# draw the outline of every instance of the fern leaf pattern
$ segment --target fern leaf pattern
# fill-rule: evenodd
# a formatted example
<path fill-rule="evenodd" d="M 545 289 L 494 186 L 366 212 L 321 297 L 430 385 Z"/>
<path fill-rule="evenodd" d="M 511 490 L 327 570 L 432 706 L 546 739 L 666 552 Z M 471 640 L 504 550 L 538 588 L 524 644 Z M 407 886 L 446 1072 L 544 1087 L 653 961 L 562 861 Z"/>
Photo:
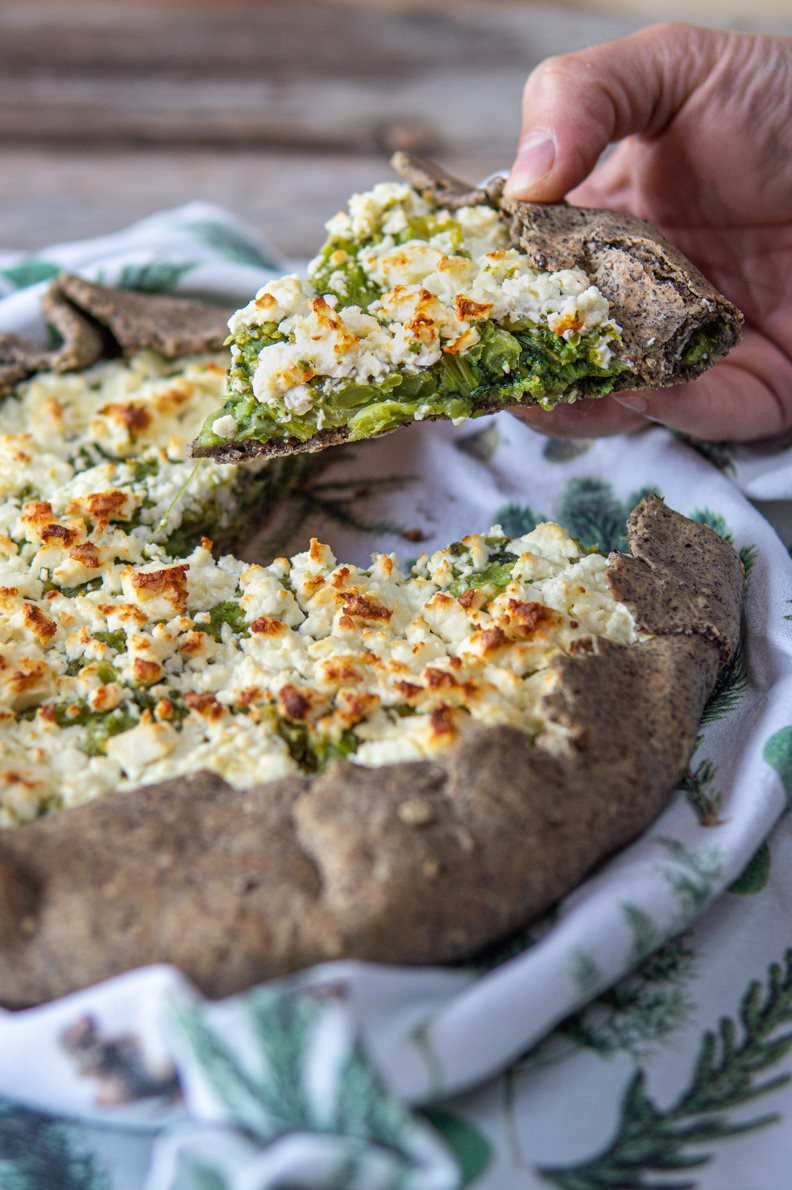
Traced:
<path fill-rule="evenodd" d="M 320 1134 L 338 1141 L 340 1187 L 366 1186 L 368 1163 L 375 1160 L 379 1172 L 374 1182 L 388 1190 L 410 1185 L 410 1176 L 434 1158 L 438 1164 L 438 1185 L 450 1190 L 455 1183 L 448 1156 L 429 1124 L 386 1089 L 358 1045 L 348 1020 L 344 989 L 331 985 L 304 992 L 281 992 L 264 987 L 254 989 L 243 998 L 247 1037 L 230 1042 L 212 1022 L 205 1005 L 180 1002 L 173 1006 L 172 1018 L 184 1057 L 183 1073 L 188 1085 L 193 1083 L 208 1091 L 216 1106 L 215 1115 L 264 1149 L 278 1139 L 291 1134 Z"/>
<path fill-rule="evenodd" d="M 635 506 L 648 494 L 662 495 L 658 488 L 646 487 L 632 493 L 623 502 L 616 496 L 610 483 L 597 477 L 579 477 L 569 481 L 557 510 L 557 520 L 588 549 L 596 549 L 604 553 L 627 550 L 626 526 L 627 518 Z"/>
<path fill-rule="evenodd" d="M 726 717 L 736 708 L 748 687 L 748 679 L 744 643 L 741 641 L 729 660 L 721 669 L 712 692 L 702 714 L 701 721 L 702 727 Z"/>
<path fill-rule="evenodd" d="M 717 771 L 713 762 L 705 757 L 693 767 L 693 762 L 686 768 L 679 783 L 679 789 L 685 794 L 688 804 L 694 812 L 700 824 L 704 826 L 718 826 L 721 822 L 722 793 L 713 784 Z"/>
<path fill-rule="evenodd" d="M 238 264 L 273 270 L 278 268 L 279 262 L 275 256 L 263 248 L 261 244 L 238 229 L 228 224 L 207 220 L 194 220 L 187 225 L 189 230 L 204 244 L 213 249 L 226 259 Z"/>
<path fill-rule="evenodd" d="M 60 1122 L 20 1106 L 0 1102 L 0 1186 L 6 1190 L 111 1190 L 110 1176 L 94 1155 L 83 1150 L 74 1138 L 73 1130 Z"/>
<path fill-rule="evenodd" d="M 13 290 L 20 290 L 35 284 L 51 280 L 61 272 L 61 266 L 49 261 L 31 256 L 17 264 L 0 268 L 0 282 Z"/>
<path fill-rule="evenodd" d="M 120 271 L 116 284 L 119 288 L 154 293 L 167 292 L 177 287 L 184 276 L 196 266 L 191 262 L 148 261 L 141 264 L 127 264 Z"/>
<path fill-rule="evenodd" d="M 543 518 L 536 515 L 529 506 L 512 502 L 499 507 L 493 516 L 493 523 L 499 524 L 506 535 L 512 537 L 521 536 L 532 531 Z"/>
<path fill-rule="evenodd" d="M 616 1133 L 610 1143 L 593 1158 L 574 1167 L 545 1167 L 538 1171 L 547 1180 L 563 1190 L 601 1190 L 605 1187 L 618 1187 L 627 1190 L 694 1190 L 696 1183 L 690 1180 L 656 1180 L 655 1174 L 679 1173 L 706 1165 L 712 1158 L 712 1144 L 778 1122 L 779 1116 L 773 1111 L 743 1119 L 733 1117 L 734 1110 L 785 1085 L 792 1077 L 788 1072 L 767 1075 L 792 1049 L 792 951 L 786 951 L 783 962 L 771 964 L 764 986 L 753 980 L 742 997 L 737 1019 L 723 1016 L 714 1028 L 706 1030 L 701 1036 L 688 1083 L 667 1108 L 659 1109 L 648 1093 L 646 1072 L 639 1068 L 631 1078 L 623 1094 Z"/>
<path fill-rule="evenodd" d="M 562 1023 L 557 1031 L 566 1038 L 607 1058 L 626 1052 L 637 1059 L 647 1058 L 668 1041 L 689 1018 L 693 1008 L 689 985 L 696 972 L 695 955 L 687 935 L 672 939 L 642 961 L 633 972 Z"/>
<path fill-rule="evenodd" d="M 735 446 L 731 443 L 712 442 L 690 437 L 680 432 L 675 432 L 677 437 L 723 473 L 729 475 L 736 475 L 735 454 Z"/>
<path fill-rule="evenodd" d="M 626 546 L 625 533 L 625 514 L 621 504 L 614 495 L 611 484 L 598 478 L 578 478 L 570 481 L 558 509 L 558 519 L 574 537 L 580 540 L 585 547 L 598 549 L 605 552 Z"/>

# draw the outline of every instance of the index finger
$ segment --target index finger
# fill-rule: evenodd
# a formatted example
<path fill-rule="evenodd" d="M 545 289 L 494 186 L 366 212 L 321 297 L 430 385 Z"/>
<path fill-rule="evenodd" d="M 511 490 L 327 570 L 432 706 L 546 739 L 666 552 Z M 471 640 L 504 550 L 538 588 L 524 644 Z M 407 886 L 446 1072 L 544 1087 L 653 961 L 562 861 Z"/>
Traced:
<path fill-rule="evenodd" d="M 540 202 L 558 201 L 588 176 L 607 145 L 632 133 L 658 134 L 707 75 L 718 50 L 720 32 L 684 25 L 666 24 L 653 26 L 626 37 L 574 53 L 547 59 L 530 74 L 524 90 L 522 130 L 519 149 L 506 186 L 507 197 Z"/>

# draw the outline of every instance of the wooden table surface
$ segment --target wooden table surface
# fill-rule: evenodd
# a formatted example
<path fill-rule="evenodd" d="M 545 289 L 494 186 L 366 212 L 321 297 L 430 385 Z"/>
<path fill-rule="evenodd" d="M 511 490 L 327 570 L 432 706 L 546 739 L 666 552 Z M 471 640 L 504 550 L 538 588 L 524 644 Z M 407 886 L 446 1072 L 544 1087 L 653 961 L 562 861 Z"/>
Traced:
<path fill-rule="evenodd" d="M 230 0 L 208 4 L 203 0 L 101 0 L 4 0 L 0 9 L 0 247 L 36 248 L 53 241 L 107 232 L 149 213 L 197 197 L 218 201 L 262 230 L 287 255 L 309 254 L 321 239 L 321 225 L 351 193 L 387 175 L 387 155 L 398 146 L 431 153 L 472 180 L 510 163 L 518 127 L 521 87 L 528 69 L 545 55 L 623 32 L 630 22 L 564 8 L 542 9 L 528 3 L 389 7 L 297 0 Z"/>
<path fill-rule="evenodd" d="M 521 88 L 528 70 L 544 56 L 621 34 L 645 22 L 557 5 L 551 8 L 520 0 L 470 3 L 447 0 L 343 2 L 337 0 L 4 0 L 0 5 L 0 248 L 37 248 L 54 241 L 105 233 L 154 211 L 198 197 L 219 201 L 262 231 L 287 255 L 309 255 L 320 240 L 322 223 L 353 192 L 387 175 L 387 155 L 398 146 L 432 154 L 470 181 L 509 164 L 518 130 Z"/>

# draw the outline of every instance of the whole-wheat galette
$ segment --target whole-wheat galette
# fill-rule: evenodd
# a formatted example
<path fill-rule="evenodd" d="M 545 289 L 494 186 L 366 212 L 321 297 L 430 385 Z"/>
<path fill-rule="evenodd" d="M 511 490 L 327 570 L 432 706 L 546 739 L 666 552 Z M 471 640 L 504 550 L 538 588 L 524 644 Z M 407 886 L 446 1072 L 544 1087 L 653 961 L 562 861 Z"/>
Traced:
<path fill-rule="evenodd" d="M 225 358 L 167 334 L 167 303 L 143 334 L 121 295 L 65 279 L 71 318 L 112 333 L 128 356 L 59 371 L 50 357 L 25 381 L 24 348 L 6 343 L 7 384 L 0 449 L 0 1000 L 9 1005 L 41 1002 L 140 964 L 173 962 L 215 996 L 323 959 L 350 956 L 403 964 L 456 961 L 523 924 L 576 884 L 598 859 L 638 834 L 666 803 L 690 754 L 702 708 L 738 637 L 742 581 L 739 558 L 718 535 L 647 496 L 629 518 L 630 555 L 588 552 L 558 525 L 544 524 L 516 539 L 495 526 L 421 558 L 405 573 L 392 555 L 375 555 L 366 569 L 338 562 L 326 544 L 260 566 L 223 551 L 242 541 L 250 514 L 296 481 L 303 460 L 195 466 L 186 461 L 187 440 L 222 395 Z"/>

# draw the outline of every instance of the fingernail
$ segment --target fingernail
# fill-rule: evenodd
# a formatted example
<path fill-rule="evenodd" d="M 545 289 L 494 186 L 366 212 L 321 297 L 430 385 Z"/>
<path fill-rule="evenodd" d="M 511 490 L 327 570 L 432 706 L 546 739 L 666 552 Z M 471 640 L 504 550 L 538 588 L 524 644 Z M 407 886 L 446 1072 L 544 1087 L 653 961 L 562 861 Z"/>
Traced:
<path fill-rule="evenodd" d="M 536 133 L 529 137 L 519 148 L 517 158 L 508 178 L 505 188 L 506 195 L 515 197 L 525 190 L 529 190 L 552 169 L 555 157 L 555 142 L 545 133 Z"/>
<path fill-rule="evenodd" d="M 649 410 L 649 403 L 646 397 L 639 395 L 623 396 L 614 394 L 613 399 L 627 409 L 639 415 L 647 415 Z"/>

